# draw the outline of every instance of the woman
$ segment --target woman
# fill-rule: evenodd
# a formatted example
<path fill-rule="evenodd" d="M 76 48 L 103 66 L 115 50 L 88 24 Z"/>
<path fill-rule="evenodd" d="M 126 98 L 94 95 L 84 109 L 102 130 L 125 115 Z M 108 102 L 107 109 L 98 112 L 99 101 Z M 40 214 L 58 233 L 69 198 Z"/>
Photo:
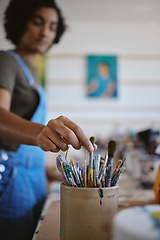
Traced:
<path fill-rule="evenodd" d="M 45 109 L 45 98 L 43 90 L 39 84 L 33 64 L 35 59 L 38 55 L 47 51 L 53 44 L 58 43 L 65 30 L 65 24 L 60 10 L 53 0 L 11 0 L 5 12 L 4 19 L 4 24 L 6 32 L 6 36 L 15 46 L 14 50 L 0 52 L 0 238 L 4 240 L 6 239 L 27 240 L 32 239 L 35 228 L 46 197 L 46 183 L 44 161 L 44 151 L 58 152 L 59 150 L 66 151 L 69 144 L 78 150 L 82 145 L 90 152 L 97 148 L 94 145 L 94 148 L 80 127 L 66 117 L 61 116 L 56 119 L 50 120 L 47 125 L 44 125 Z"/>

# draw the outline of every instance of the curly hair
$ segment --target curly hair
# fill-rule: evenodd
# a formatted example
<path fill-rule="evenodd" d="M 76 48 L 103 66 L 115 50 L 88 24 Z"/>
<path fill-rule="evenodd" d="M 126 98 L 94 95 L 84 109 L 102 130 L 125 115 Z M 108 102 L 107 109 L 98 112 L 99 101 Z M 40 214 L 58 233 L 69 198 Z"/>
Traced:
<path fill-rule="evenodd" d="M 52 44 L 54 44 L 58 43 L 66 28 L 65 22 L 63 17 L 61 11 L 54 0 L 11 0 L 7 8 L 4 13 L 4 26 L 6 34 L 6 38 L 11 41 L 16 46 L 19 42 L 24 33 L 27 22 L 29 21 L 33 14 L 36 9 L 40 7 L 52 8 L 57 11 L 58 16 L 59 20 L 56 37 L 53 42 Z"/>

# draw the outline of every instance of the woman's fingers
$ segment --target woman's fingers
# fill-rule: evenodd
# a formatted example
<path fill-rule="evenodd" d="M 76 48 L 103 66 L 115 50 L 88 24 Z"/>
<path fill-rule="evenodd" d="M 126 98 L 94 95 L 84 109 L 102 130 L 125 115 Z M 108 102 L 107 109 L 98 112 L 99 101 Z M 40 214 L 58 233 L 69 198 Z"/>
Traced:
<path fill-rule="evenodd" d="M 97 149 L 97 145 L 95 144 L 93 146 L 95 152 Z"/>
<path fill-rule="evenodd" d="M 38 135 L 37 140 L 37 144 L 42 150 L 47 151 L 55 152 L 59 152 L 60 148 L 53 142 L 44 134 L 45 130 L 43 131 Z"/>
<path fill-rule="evenodd" d="M 75 123 L 73 122 L 69 119 L 65 117 L 61 116 L 56 119 L 52 120 L 49 121 L 48 125 L 50 128 L 55 130 L 61 137 L 65 139 L 65 141 L 72 145 L 75 149 L 80 149 L 82 144 L 89 152 L 90 152 L 94 150 L 94 148 L 88 138 L 84 133 L 82 129 Z"/>
<path fill-rule="evenodd" d="M 72 145 L 75 149 L 80 149 L 82 145 L 90 152 L 91 152 L 97 149 L 97 148 L 96 144 L 92 145 L 92 144 L 81 128 L 75 123 L 65 117 L 61 116 L 56 119 L 53 119 L 48 122 L 47 127 L 46 125 L 38 136 L 37 139 L 38 146 L 42 148 L 45 151 L 57 152 L 60 150 L 65 151 L 68 149 L 68 145 Z"/>
<path fill-rule="evenodd" d="M 68 148 L 68 142 L 63 138 L 62 137 L 59 133 L 52 129 L 47 125 L 43 130 L 43 135 L 47 138 L 53 143 L 60 149 L 63 151 L 66 151 Z"/>
<path fill-rule="evenodd" d="M 59 134 L 63 140 L 63 141 L 67 142 L 67 143 L 72 145 L 75 149 L 80 149 L 81 145 L 80 147 L 80 142 L 79 140 L 73 131 L 66 125 L 65 124 L 65 118 L 61 117 L 60 117 L 56 119 L 54 119 L 49 121 L 48 125 L 51 130 L 51 131 L 55 132 Z"/>

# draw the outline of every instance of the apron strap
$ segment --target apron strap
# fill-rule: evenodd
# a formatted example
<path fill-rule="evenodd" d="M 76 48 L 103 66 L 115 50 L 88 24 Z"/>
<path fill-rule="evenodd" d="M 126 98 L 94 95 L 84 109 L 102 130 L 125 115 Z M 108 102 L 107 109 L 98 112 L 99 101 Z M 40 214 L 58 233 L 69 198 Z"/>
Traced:
<path fill-rule="evenodd" d="M 14 59 L 16 59 L 23 70 L 28 82 L 30 85 L 34 85 L 35 81 L 34 83 L 34 79 L 30 72 L 28 68 L 21 57 L 20 56 L 20 55 L 16 53 L 12 50 L 10 50 L 6 52 L 8 52 L 8 53 L 14 57 L 16 58 Z"/>

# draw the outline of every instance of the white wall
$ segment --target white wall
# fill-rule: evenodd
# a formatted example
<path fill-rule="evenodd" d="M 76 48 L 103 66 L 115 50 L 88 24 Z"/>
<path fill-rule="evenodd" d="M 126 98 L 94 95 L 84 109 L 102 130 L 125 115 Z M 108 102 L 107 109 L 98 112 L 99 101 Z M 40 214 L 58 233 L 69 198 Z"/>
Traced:
<path fill-rule="evenodd" d="M 52 49 L 48 62 L 47 78 L 48 82 L 47 88 L 49 100 L 49 118 L 56 117 L 61 114 L 65 115 L 80 124 L 89 135 L 108 135 L 119 127 L 125 129 L 131 129 L 136 131 L 153 126 L 160 126 L 160 47 L 159 43 L 160 39 L 159 25 L 131 23 L 118 23 L 110 24 L 104 23 L 100 25 L 95 23 L 70 23 L 70 28 L 62 40 L 61 44 Z M 109 55 L 113 54 L 118 56 L 118 75 L 119 87 L 118 91 L 119 95 L 117 99 L 111 100 L 103 99 L 93 100 L 85 98 L 85 90 L 86 72 L 85 57 L 89 54 L 104 54 Z"/>

